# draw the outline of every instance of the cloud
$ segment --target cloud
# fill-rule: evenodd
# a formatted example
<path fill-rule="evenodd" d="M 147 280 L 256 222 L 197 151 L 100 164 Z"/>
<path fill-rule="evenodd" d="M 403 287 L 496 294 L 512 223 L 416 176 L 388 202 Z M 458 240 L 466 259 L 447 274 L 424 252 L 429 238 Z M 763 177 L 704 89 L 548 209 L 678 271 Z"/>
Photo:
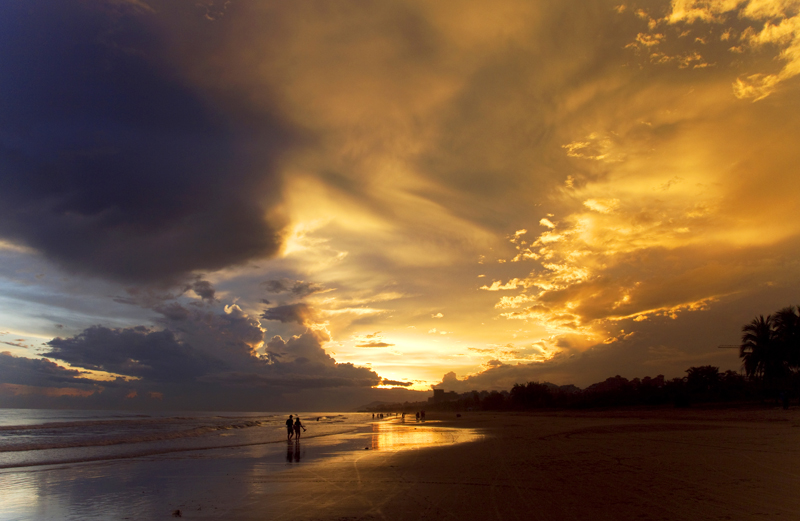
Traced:
<path fill-rule="evenodd" d="M 306 389 L 367 389 L 380 384 L 381 378 L 373 370 L 348 363 L 338 363 L 323 347 L 331 339 L 324 330 L 309 329 L 285 340 L 277 334 L 264 344 L 264 331 L 255 320 L 234 305 L 225 306 L 222 312 L 182 306 L 177 301 L 166 307 L 161 323 L 167 328 L 159 330 L 142 326 L 116 329 L 93 325 L 73 337 L 51 339 L 43 360 L 14 357 L 9 353 L 0 353 L 0 395 L 21 397 L 73 397 L 120 407 L 123 401 L 154 400 L 169 406 L 186 393 L 206 396 L 216 394 L 215 404 L 228 409 L 242 400 L 242 394 L 257 389 L 270 389 L 272 393 L 297 392 Z M 66 362 L 75 368 L 107 372 L 117 379 L 98 380 L 76 369 L 66 369 L 54 361 Z"/>
<path fill-rule="evenodd" d="M 266 343 L 265 357 L 271 362 L 259 371 L 243 380 L 246 383 L 249 379 L 262 386 L 291 385 L 301 388 L 332 387 L 367 387 L 378 385 L 380 378 L 373 370 L 363 367 L 357 367 L 352 364 L 337 363 L 323 348 L 323 343 L 331 339 L 322 331 L 308 330 L 302 334 L 293 336 L 286 340 L 277 335 Z M 230 375 L 222 375 L 222 378 L 231 378 Z"/>
<path fill-rule="evenodd" d="M 344 376 L 333 374 L 324 374 L 316 375 L 303 373 L 299 374 L 273 375 L 265 375 L 254 373 L 240 373 L 234 372 L 213 374 L 200 378 L 201 382 L 232 387 L 240 387 L 248 389 L 273 388 L 297 391 L 304 389 L 325 389 L 354 387 L 367 388 L 378 384 L 380 380 L 374 374 L 365 369 L 356 378 L 352 375 Z"/>
<path fill-rule="evenodd" d="M 306 325 L 310 322 L 315 320 L 317 315 L 316 311 L 310 306 L 304 303 L 291 304 L 273 307 L 266 310 L 261 314 L 261 319 L 278 321 L 285 323 L 294 322 L 301 325 Z"/>
<path fill-rule="evenodd" d="M 7 352 L 1 352 L 0 357 L 0 383 L 7 384 L 41 387 L 54 387 L 70 385 L 83 388 L 96 385 L 96 381 L 83 377 L 80 371 L 73 369 L 67 369 L 50 360 L 44 359 L 36 359 L 14 356 Z"/>
<path fill-rule="evenodd" d="M 513 278 L 503 285 L 502 281 L 498 281 L 496 280 L 492 282 L 491 286 L 484 285 L 479 288 L 482 290 L 491 291 L 512 290 L 522 285 L 524 285 L 524 281 L 517 278 Z"/>
<path fill-rule="evenodd" d="M 382 379 L 381 381 L 381 385 L 387 386 L 404 387 L 409 387 L 413 385 L 413 382 L 406 382 L 394 380 Z"/>
<path fill-rule="evenodd" d="M 157 382 L 172 382 L 189 380 L 225 365 L 222 361 L 200 352 L 184 342 L 178 340 L 173 332 L 168 330 L 154 331 L 143 327 L 120 329 L 111 329 L 99 326 L 94 326 L 71 338 L 56 338 L 47 343 L 50 348 L 43 356 L 66 362 L 73 366 L 78 367 L 145 379 Z"/>
<path fill-rule="evenodd" d="M 215 289 L 209 281 L 201 280 L 197 280 L 192 286 L 193 291 L 204 300 L 211 301 L 215 300 Z"/>
<path fill-rule="evenodd" d="M 155 306 L 153 309 L 164 316 L 168 320 L 171 322 L 178 322 L 186 320 L 191 317 L 191 311 L 179 303 L 177 302 L 170 302 L 172 303 Z"/>
<path fill-rule="evenodd" d="M 302 298 L 317 293 L 326 291 L 321 284 L 299 280 L 285 279 L 274 279 L 262 282 L 261 286 L 265 288 L 268 292 L 277 294 L 286 292 L 290 293 L 295 297 Z"/>
<path fill-rule="evenodd" d="M 680 33 L 678 39 L 689 33 L 695 24 L 705 24 L 704 29 L 715 35 L 714 42 L 729 42 L 734 34 L 738 35 L 740 45 L 727 48 L 729 52 L 742 54 L 748 51 L 761 52 L 765 49 L 777 49 L 776 59 L 785 63 L 777 72 L 752 71 L 733 81 L 733 93 L 737 98 L 758 101 L 774 93 L 780 84 L 800 74 L 800 17 L 797 0 L 776 1 L 748 0 L 676 0 L 671 3 L 671 10 L 662 20 L 650 19 L 649 33 L 639 33 L 628 46 L 649 55 L 650 61 L 657 64 L 674 63 L 683 69 L 690 66 L 697 68 L 711 65 L 695 50 L 686 50 L 680 54 L 669 54 L 662 52 L 651 52 L 650 49 L 666 41 L 666 34 L 654 32 L 672 26 L 686 27 L 685 31 Z M 698 36 L 693 41 L 703 47 L 710 43 L 707 38 Z"/>
<path fill-rule="evenodd" d="M 272 359 L 282 361 L 293 361 L 320 363 L 327 366 L 331 366 L 335 364 L 335 360 L 329 355 L 325 351 L 322 347 L 322 343 L 330 339 L 323 332 L 308 330 L 302 334 L 293 336 L 286 340 L 279 336 L 275 336 L 266 343 L 266 354 Z"/>
<path fill-rule="evenodd" d="M 360 344 L 356 344 L 356 347 L 368 347 L 366 348 L 375 347 L 391 347 L 395 345 L 395 344 L 388 343 L 380 341 L 371 341 L 373 342 L 369 342 Z"/>
<path fill-rule="evenodd" d="M 703 316 L 764 287 L 777 299 L 797 287 L 797 207 L 797 122 L 793 75 L 796 2 L 659 1 L 639 6 L 587 1 L 579 9 L 558 0 L 477 2 L 342 1 L 331 11 L 318 3 L 232 2 L 214 8 L 154 0 L 148 10 L 129 2 L 86 2 L 52 6 L 36 1 L 0 6 L 0 74 L 0 276 L 2 312 L 28 309 L 5 328 L 75 338 L 91 323 L 117 332 L 147 323 L 148 332 L 171 331 L 175 342 L 221 361 L 221 366 L 183 384 L 211 405 L 213 396 L 244 397 L 249 380 L 267 395 L 290 383 L 344 378 L 327 355 L 426 383 L 452 369 L 463 375 L 550 375 L 559 357 L 614 350 L 618 367 L 642 367 L 636 350 L 669 344 L 689 316 Z M 131 403 L 158 391 L 171 401 L 167 383 L 139 377 Z M 450 335 L 426 335 L 432 325 L 417 321 L 446 308 Z M 681 346 L 688 356 L 712 340 L 705 324 Z M 356 348 L 389 341 L 362 335 L 378 330 L 400 335 L 396 349 Z M 601 369 L 576 363 L 558 365 L 581 378 Z M 79 273 L 116 279 L 86 282 L 42 259 Z M 792 303 L 762 299 L 763 312 Z M 611 354 L 600 368 L 617 373 Z M 742 299 L 739 316 L 757 304 Z M 530 364 L 550 356 L 555 364 Z M 225 311 L 221 299 L 238 304 Z M 353 381 L 375 381 L 369 373 Z"/>
<path fill-rule="evenodd" d="M 35 250 L 71 272 L 139 282 L 174 280 L 196 270 L 213 270 L 278 252 L 282 222 L 274 210 L 281 184 L 276 165 L 280 156 L 297 142 L 296 133 L 265 100 L 253 107 L 234 88 L 210 90 L 189 82 L 187 69 L 194 63 L 212 64 L 223 33 L 204 29 L 208 21 L 190 4 L 165 3 L 153 10 L 136 8 L 133 4 L 63 2 L 56 5 L 36 0 L 22 4 L 14 2 L 3 4 L 0 26 L 0 54 L 14 57 L 3 62 L 1 78 L 5 101 L 0 107 L 3 138 L 0 148 L 0 238 Z M 177 60 L 180 46 L 192 47 L 192 55 Z"/>

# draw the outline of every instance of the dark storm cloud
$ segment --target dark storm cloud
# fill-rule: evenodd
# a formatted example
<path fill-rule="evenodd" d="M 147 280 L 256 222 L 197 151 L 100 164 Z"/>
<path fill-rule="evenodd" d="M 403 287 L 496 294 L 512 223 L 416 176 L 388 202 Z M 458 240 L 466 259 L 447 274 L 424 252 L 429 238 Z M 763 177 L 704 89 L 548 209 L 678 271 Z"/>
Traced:
<path fill-rule="evenodd" d="M 190 380 L 213 369 L 220 369 L 226 366 L 223 362 L 197 350 L 191 346 L 177 339 L 174 333 L 168 330 L 152 331 L 142 326 L 123 329 L 111 329 L 99 326 L 92 326 L 73 338 L 56 338 L 47 343 L 52 349 L 43 356 L 64 361 L 74 366 L 103 371 L 155 381 L 169 382 Z"/>
<path fill-rule="evenodd" d="M 262 313 L 261 318 L 269 320 L 279 321 L 283 323 L 295 322 L 301 325 L 305 325 L 309 320 L 315 318 L 315 313 L 312 307 L 304 303 L 291 304 L 273 307 L 266 310 Z"/>
<path fill-rule="evenodd" d="M 325 351 L 324 344 L 331 341 L 326 331 L 309 329 L 287 339 L 275 335 L 266 344 L 265 354 L 259 356 L 257 350 L 263 341 L 264 331 L 256 320 L 234 305 L 224 307 L 224 311 L 185 307 L 174 301 L 153 309 L 162 315 L 163 330 L 155 330 L 143 326 L 121 329 L 94 326 L 71 338 L 56 338 L 47 343 L 50 349 L 44 356 L 69 363 L 74 367 L 104 371 L 137 379 L 96 382 L 83 378 L 79 371 L 66 369 L 49 360 L 13 359 L 14 364 L 5 364 L 19 374 L 16 366 L 24 365 L 27 376 L 15 379 L 0 370 L 0 383 L 36 387 L 29 389 L 10 388 L 7 392 L 62 396 L 66 393 L 87 398 L 94 389 L 115 388 L 114 393 L 105 393 L 103 400 L 111 404 L 125 399 L 131 392 L 144 397 L 154 392 L 168 401 L 186 393 L 205 396 L 214 395 L 217 406 L 226 409 L 241 403 L 246 389 L 298 390 L 328 388 L 366 389 L 379 384 L 382 378 L 369 368 L 338 362 Z M 190 407 L 204 407 L 199 401 Z M 84 389 L 87 382 L 94 386 L 88 390 Z M 91 400 L 101 400 L 95 395 Z"/>
<path fill-rule="evenodd" d="M 6 352 L 0 354 L 0 384 L 6 384 L 40 386 L 59 386 L 67 384 L 74 386 L 94 385 L 98 383 L 82 377 L 80 371 L 65 368 L 49 360 L 17 357 Z"/>
<path fill-rule="evenodd" d="M 192 286 L 193 291 L 204 300 L 208 300 L 213 301 L 215 298 L 215 289 L 209 281 L 201 280 L 197 280 Z"/>
<path fill-rule="evenodd" d="M 284 362 L 293 361 L 300 364 L 310 363 L 316 363 L 327 366 L 332 366 L 336 363 L 334 359 L 326 353 L 321 344 L 330 339 L 322 332 L 309 330 L 300 335 L 293 336 L 286 340 L 279 336 L 275 336 L 267 342 L 266 353 L 275 359 Z"/>
<path fill-rule="evenodd" d="M 190 3 L 170 3 L 147 9 L 133 3 L 8 1 L 0 5 L 0 222 L 0 237 L 32 247 L 70 271 L 131 281 L 166 281 L 199 269 L 215 269 L 274 253 L 279 246 L 278 223 L 269 223 L 264 217 L 272 208 L 280 188 L 274 168 L 279 153 L 293 144 L 295 134 L 261 101 L 258 108 L 248 107 L 232 92 L 196 88 L 183 76 L 176 44 L 197 50 L 191 60 L 205 63 L 223 33 L 225 21 L 210 21 Z M 214 297 L 199 281 L 194 289 L 204 298 Z"/>
<path fill-rule="evenodd" d="M 186 320 L 191 316 L 191 311 L 177 302 L 173 302 L 168 304 L 157 306 L 152 309 L 164 316 L 169 321 L 174 322 L 178 322 Z"/>

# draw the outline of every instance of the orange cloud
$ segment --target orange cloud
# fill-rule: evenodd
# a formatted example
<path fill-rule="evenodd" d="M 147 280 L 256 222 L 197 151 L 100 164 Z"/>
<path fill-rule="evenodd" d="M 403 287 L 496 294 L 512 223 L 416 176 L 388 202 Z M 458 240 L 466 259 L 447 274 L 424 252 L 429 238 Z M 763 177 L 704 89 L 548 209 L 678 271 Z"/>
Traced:
<path fill-rule="evenodd" d="M 56 387 L 39 387 L 20 384 L 0 383 L 0 394 L 6 394 L 16 396 L 20 396 L 35 395 L 51 397 L 87 397 L 101 391 L 95 389 L 58 388 Z"/>

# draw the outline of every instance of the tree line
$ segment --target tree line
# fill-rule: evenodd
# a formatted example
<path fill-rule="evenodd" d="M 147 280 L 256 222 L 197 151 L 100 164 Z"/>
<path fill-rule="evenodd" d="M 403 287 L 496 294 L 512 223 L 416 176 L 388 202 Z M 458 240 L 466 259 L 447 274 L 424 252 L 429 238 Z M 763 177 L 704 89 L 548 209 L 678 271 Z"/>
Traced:
<path fill-rule="evenodd" d="M 434 403 L 430 401 L 399 404 L 386 404 L 372 410 L 387 411 L 423 409 L 445 411 L 494 410 L 519 410 L 557 408 L 570 408 L 574 409 L 602 407 L 671 405 L 684 408 L 694 403 L 746 402 L 772 400 L 780 401 L 787 407 L 790 398 L 800 395 L 800 307 L 790 306 L 765 317 L 761 314 L 743 327 L 739 352 L 742 363 L 742 373 L 730 370 L 722 372 L 712 365 L 689 367 L 685 376 L 667 380 L 661 375 L 630 380 L 617 375 L 582 390 L 572 385 L 560 386 L 549 383 L 530 382 L 514 385 L 510 391 L 475 391 L 459 394 L 457 399 Z"/>

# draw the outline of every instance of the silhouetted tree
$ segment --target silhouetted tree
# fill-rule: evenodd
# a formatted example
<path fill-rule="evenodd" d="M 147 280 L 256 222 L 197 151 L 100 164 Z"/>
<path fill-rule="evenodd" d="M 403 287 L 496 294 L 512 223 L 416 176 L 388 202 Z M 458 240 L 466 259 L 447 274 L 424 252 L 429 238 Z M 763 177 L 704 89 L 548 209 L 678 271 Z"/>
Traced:
<path fill-rule="evenodd" d="M 548 386 L 537 382 L 529 382 L 525 385 L 519 384 L 515 384 L 510 392 L 510 398 L 513 406 L 526 409 L 548 407 L 552 405 L 553 401 L 553 396 Z"/>
<path fill-rule="evenodd" d="M 504 395 L 497 391 L 493 391 L 483 399 L 481 405 L 484 410 L 501 410 L 505 408 L 505 399 Z"/>
<path fill-rule="evenodd" d="M 690 367 L 687 371 L 687 385 L 690 393 L 697 394 L 704 394 L 715 393 L 718 389 L 720 380 L 719 369 L 718 367 L 707 365 L 708 366 Z"/>
<path fill-rule="evenodd" d="M 778 348 L 780 351 L 781 357 L 787 366 L 795 369 L 800 368 L 800 309 L 794 306 L 788 306 L 776 312 L 773 322 L 775 339 L 778 343 Z"/>
<path fill-rule="evenodd" d="M 775 336 L 773 328 L 773 318 L 768 314 L 766 318 L 761 315 L 742 328 L 742 342 L 740 348 L 740 356 L 743 360 L 743 367 L 748 378 L 755 378 L 759 379 L 772 377 L 775 354 Z"/>

